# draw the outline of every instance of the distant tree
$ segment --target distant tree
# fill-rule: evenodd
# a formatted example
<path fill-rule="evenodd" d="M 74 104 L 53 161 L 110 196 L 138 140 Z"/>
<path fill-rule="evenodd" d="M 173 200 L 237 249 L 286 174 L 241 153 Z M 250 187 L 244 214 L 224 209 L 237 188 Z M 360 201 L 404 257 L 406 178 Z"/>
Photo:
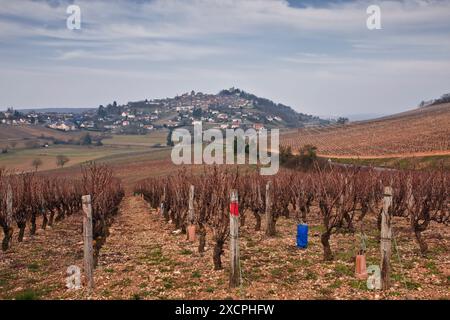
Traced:
<path fill-rule="evenodd" d="M 279 156 L 281 164 L 284 165 L 293 165 L 290 163 L 294 158 L 294 156 L 292 152 L 291 146 L 280 146 L 279 150 L 280 150 Z"/>
<path fill-rule="evenodd" d="M 36 158 L 32 161 L 32 165 L 35 169 L 37 171 L 40 166 L 42 166 L 43 163 L 41 159 L 40 158 Z"/>
<path fill-rule="evenodd" d="M 202 115 L 202 109 L 200 108 L 195 108 L 193 111 L 193 117 L 196 118 L 200 118 Z"/>
<path fill-rule="evenodd" d="M 107 112 L 105 107 L 102 105 L 100 105 L 98 109 L 97 114 L 100 118 L 101 116 L 102 118 L 107 116 Z"/>
<path fill-rule="evenodd" d="M 167 137 L 167 146 L 173 147 L 174 146 L 174 142 L 172 140 L 172 134 L 173 130 L 171 129 L 170 129 L 168 134 Z"/>
<path fill-rule="evenodd" d="M 314 160 L 315 159 L 317 158 L 317 147 L 316 147 L 312 145 L 304 145 L 300 150 L 300 155 L 303 155 Z"/>
<path fill-rule="evenodd" d="M 324 159 L 317 157 L 317 148 L 312 145 L 305 145 L 298 150 L 298 154 L 294 154 L 290 146 L 280 146 L 280 163 L 284 166 L 290 168 L 294 168 L 298 170 L 306 171 L 311 169 L 317 165 L 321 167 L 325 166 Z"/>
<path fill-rule="evenodd" d="M 63 155 L 58 155 L 56 158 L 56 162 L 57 166 L 63 168 L 66 163 L 70 161 L 70 160 L 67 156 Z"/>
<path fill-rule="evenodd" d="M 89 133 L 88 133 L 84 135 L 80 138 L 80 144 L 83 145 L 91 145 L 92 143 L 92 139 Z"/>
<path fill-rule="evenodd" d="M 337 123 L 343 125 L 349 122 L 349 119 L 345 117 L 339 117 L 337 121 Z"/>
<path fill-rule="evenodd" d="M 312 168 L 312 167 L 317 160 L 317 147 L 316 147 L 312 145 L 306 145 L 299 149 L 299 164 L 301 168 L 306 169 Z"/>
<path fill-rule="evenodd" d="M 117 107 L 117 103 L 115 100 L 113 103 L 113 107 L 116 108 Z"/>

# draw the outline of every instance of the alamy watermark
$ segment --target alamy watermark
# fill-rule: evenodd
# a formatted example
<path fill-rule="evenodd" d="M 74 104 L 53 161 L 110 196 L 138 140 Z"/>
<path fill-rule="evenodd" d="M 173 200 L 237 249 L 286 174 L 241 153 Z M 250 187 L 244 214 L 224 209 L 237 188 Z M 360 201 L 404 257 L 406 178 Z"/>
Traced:
<path fill-rule="evenodd" d="M 376 5 L 371 5 L 367 8 L 366 12 L 369 16 L 366 21 L 367 28 L 370 30 L 378 30 L 382 29 L 381 22 L 381 10 L 380 6 Z"/>
<path fill-rule="evenodd" d="M 66 287 L 71 290 L 77 290 L 81 288 L 81 271 L 79 267 L 75 265 L 72 265 L 68 267 L 66 272 L 68 276 L 66 279 Z"/>
<path fill-rule="evenodd" d="M 269 144 L 269 133 L 267 129 L 256 130 L 252 128 L 245 131 L 242 129 L 225 129 L 225 138 L 221 129 L 210 129 L 203 131 L 201 122 L 194 124 L 193 133 L 193 137 L 189 130 L 181 128 L 175 129 L 172 133 L 172 142 L 178 143 L 172 148 L 171 158 L 173 163 L 177 165 L 186 164 L 215 164 L 219 165 L 224 164 L 262 164 L 260 171 L 261 175 L 275 175 L 279 169 L 279 129 L 272 129 L 270 132 L 270 147 Z"/>
<path fill-rule="evenodd" d="M 368 289 L 371 290 L 379 290 L 382 288 L 381 283 L 381 274 L 380 267 L 377 265 L 370 265 L 367 269 L 368 277 L 366 283 Z"/>
<path fill-rule="evenodd" d="M 80 30 L 81 28 L 81 8 L 77 5 L 69 5 L 66 10 L 66 13 L 70 15 L 66 18 L 66 25 L 69 30 Z"/>

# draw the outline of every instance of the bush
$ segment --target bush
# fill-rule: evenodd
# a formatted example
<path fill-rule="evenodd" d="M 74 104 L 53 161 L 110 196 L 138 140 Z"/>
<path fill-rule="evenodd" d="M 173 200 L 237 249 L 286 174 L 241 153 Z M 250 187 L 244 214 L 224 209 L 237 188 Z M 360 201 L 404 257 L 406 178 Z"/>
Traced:
<path fill-rule="evenodd" d="M 56 158 L 56 163 L 58 167 L 64 167 L 65 164 L 71 160 L 66 156 L 64 155 L 58 155 Z"/>
<path fill-rule="evenodd" d="M 92 139 L 89 133 L 88 133 L 84 135 L 80 138 L 80 145 L 91 145 L 92 143 Z"/>
<path fill-rule="evenodd" d="M 285 147 L 283 146 L 280 147 L 280 161 L 281 165 L 289 168 L 301 170 L 310 170 L 316 166 L 323 167 L 326 165 L 326 160 L 317 156 L 317 148 L 312 145 L 306 145 L 299 149 L 298 155 L 294 155 L 290 146 Z"/>

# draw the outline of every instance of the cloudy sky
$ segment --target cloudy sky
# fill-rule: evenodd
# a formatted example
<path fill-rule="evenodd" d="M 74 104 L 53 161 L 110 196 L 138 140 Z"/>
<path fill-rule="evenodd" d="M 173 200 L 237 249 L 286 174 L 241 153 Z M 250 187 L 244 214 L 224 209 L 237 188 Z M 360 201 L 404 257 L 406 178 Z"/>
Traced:
<path fill-rule="evenodd" d="M 373 1 L 217 0 L 25 0 L 0 0 L 0 108 L 79 107 L 94 107 L 116 100 L 121 103 L 148 98 L 170 97 L 191 90 L 213 93 L 233 86 L 293 107 L 297 110 L 318 115 L 334 115 L 371 113 L 386 114 L 405 110 L 415 106 L 422 100 L 433 98 L 450 91 L 450 0 Z M 81 30 L 70 30 L 66 28 L 67 7 L 71 2 L 81 7 Z M 381 9 L 382 30 L 367 30 L 367 6 L 377 4 Z"/>

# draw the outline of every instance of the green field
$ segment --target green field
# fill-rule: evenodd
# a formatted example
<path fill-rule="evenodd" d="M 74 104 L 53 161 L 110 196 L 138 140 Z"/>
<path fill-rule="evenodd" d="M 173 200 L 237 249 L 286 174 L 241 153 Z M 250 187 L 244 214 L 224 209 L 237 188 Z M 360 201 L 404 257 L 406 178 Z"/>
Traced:
<path fill-rule="evenodd" d="M 102 141 L 104 145 L 119 146 L 142 146 L 151 147 L 157 145 L 165 145 L 167 140 L 167 136 L 168 132 L 164 130 L 165 131 L 155 131 L 149 134 L 145 135 L 114 135 L 110 138 L 104 139 Z"/>
<path fill-rule="evenodd" d="M 64 167 L 72 167 L 88 161 L 96 160 L 113 161 L 123 159 L 130 160 L 130 157 L 150 157 L 154 152 L 159 153 L 164 149 L 153 147 L 157 144 L 165 144 L 167 132 L 155 132 L 151 134 L 138 136 L 132 135 L 115 135 L 108 139 L 105 139 L 103 146 L 87 146 L 65 145 L 51 145 L 47 148 L 21 149 L 10 150 L 7 154 L 0 154 L 0 166 L 10 170 L 25 171 L 35 170 L 32 164 L 34 159 L 40 159 L 43 164 L 39 166 L 38 171 L 50 170 L 58 168 L 56 161 L 57 155 L 63 155 L 69 158 L 69 162 Z"/>
<path fill-rule="evenodd" d="M 0 167 L 4 167 L 13 170 L 25 171 L 34 170 L 32 163 L 34 159 L 40 159 L 43 163 L 37 170 L 48 170 L 57 168 L 56 161 L 56 157 L 59 155 L 63 155 L 69 158 L 69 162 L 65 166 L 73 166 L 84 162 L 101 158 L 108 156 L 133 152 L 142 151 L 142 148 L 119 148 L 106 146 L 102 147 L 74 146 L 61 146 L 50 146 L 49 148 L 29 149 L 23 149 L 15 151 L 11 151 L 7 154 L 0 154 Z"/>

